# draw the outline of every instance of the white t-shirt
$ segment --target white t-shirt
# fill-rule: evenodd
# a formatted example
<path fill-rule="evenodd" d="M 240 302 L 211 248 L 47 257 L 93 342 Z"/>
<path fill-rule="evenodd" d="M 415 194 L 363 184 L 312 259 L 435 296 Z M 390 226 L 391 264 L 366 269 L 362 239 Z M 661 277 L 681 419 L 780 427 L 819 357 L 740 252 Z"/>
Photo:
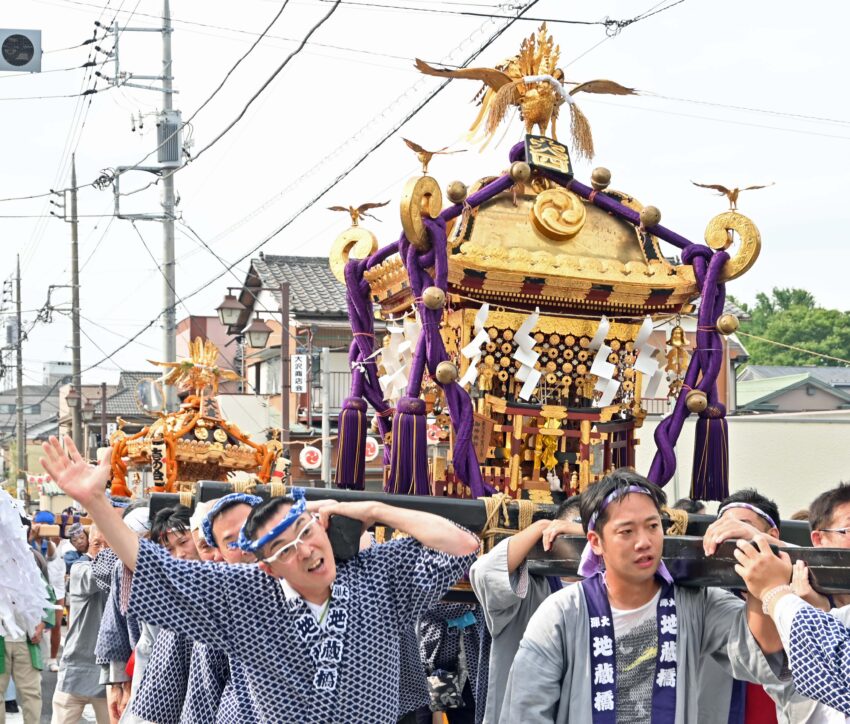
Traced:
<path fill-rule="evenodd" d="M 301 598 L 310 610 L 318 622 L 322 623 L 324 613 L 325 613 L 329 604 L 329 599 L 320 604 L 312 603 L 301 597 L 283 577 L 279 581 L 285 597 L 288 600 L 295 598 Z"/>
<path fill-rule="evenodd" d="M 660 599 L 661 589 L 659 588 L 655 595 L 645 604 L 635 609 L 618 609 L 611 606 L 612 620 L 614 630 L 615 638 L 619 638 L 627 633 L 650 618 L 655 618 L 658 604 Z"/>

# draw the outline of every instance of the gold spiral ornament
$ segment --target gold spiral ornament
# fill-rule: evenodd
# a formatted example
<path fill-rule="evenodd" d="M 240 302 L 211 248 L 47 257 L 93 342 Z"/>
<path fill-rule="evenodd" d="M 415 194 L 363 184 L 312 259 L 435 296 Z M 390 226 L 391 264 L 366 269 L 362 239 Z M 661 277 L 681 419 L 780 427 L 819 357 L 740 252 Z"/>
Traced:
<path fill-rule="evenodd" d="M 411 178 L 406 184 L 401 199 L 400 211 L 402 227 L 407 238 L 418 251 L 427 251 L 430 247 L 427 231 L 422 217 L 426 215 L 432 219 L 436 219 L 442 211 L 442 192 L 438 183 L 433 177 L 427 176 Z"/>
<path fill-rule="evenodd" d="M 753 222 L 747 217 L 735 211 L 728 211 L 714 217 L 708 224 L 704 236 L 707 245 L 714 250 L 728 250 L 734 240 L 731 232 L 736 232 L 740 240 L 740 244 L 736 254 L 725 263 L 720 274 L 720 281 L 724 282 L 737 278 L 750 269 L 758 258 L 761 248 L 761 239 L 759 231 Z"/>
<path fill-rule="evenodd" d="M 333 274 L 340 282 L 345 283 L 344 269 L 350 258 L 361 259 L 366 259 L 378 250 L 378 241 L 373 233 L 359 226 L 352 226 L 337 237 L 332 246 L 329 256 L 330 265 Z"/>
<path fill-rule="evenodd" d="M 536 197 L 531 210 L 531 220 L 535 228 L 546 237 L 558 241 L 568 240 L 573 237 L 583 228 L 586 217 L 586 210 L 584 204 L 579 197 L 563 188 L 558 187 L 543 191 Z"/>

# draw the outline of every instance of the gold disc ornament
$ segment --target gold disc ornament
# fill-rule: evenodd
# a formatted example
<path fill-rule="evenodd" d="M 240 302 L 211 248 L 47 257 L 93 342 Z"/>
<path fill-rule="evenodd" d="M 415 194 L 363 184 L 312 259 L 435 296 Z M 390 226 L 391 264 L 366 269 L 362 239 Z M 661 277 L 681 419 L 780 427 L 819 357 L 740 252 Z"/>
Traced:
<path fill-rule="evenodd" d="M 344 268 L 351 257 L 360 260 L 368 258 L 378 250 L 378 241 L 374 234 L 366 229 L 359 226 L 352 226 L 337 237 L 332 246 L 329 257 L 332 273 L 340 282 L 345 283 Z"/>
<path fill-rule="evenodd" d="M 435 220 L 442 211 L 442 192 L 438 183 L 432 176 L 422 176 L 409 179 L 403 190 L 400 207 L 401 222 L 403 230 L 407 238 L 418 251 L 427 251 L 430 247 L 427 231 L 422 217 L 426 215 Z"/>
<path fill-rule="evenodd" d="M 761 239 L 759 231 L 753 222 L 747 217 L 735 211 L 727 211 L 716 216 L 710 221 L 706 229 L 704 237 L 708 246 L 715 250 L 728 250 L 733 242 L 732 232 L 736 233 L 741 241 L 736 254 L 726 261 L 721 271 L 720 281 L 725 282 L 739 277 L 751 268 L 758 258 L 761 248 Z"/>
<path fill-rule="evenodd" d="M 550 239 L 558 241 L 568 240 L 576 235 L 584 225 L 586 217 L 586 210 L 583 202 L 578 196 L 560 187 L 556 187 L 542 192 L 536 197 L 531 210 L 531 220 L 535 228 L 544 236 Z"/>

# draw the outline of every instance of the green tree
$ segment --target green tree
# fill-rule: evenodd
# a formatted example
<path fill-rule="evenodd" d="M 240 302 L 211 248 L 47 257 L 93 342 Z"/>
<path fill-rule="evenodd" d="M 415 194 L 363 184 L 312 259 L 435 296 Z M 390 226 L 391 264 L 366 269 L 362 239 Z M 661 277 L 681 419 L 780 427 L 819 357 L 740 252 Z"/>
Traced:
<path fill-rule="evenodd" d="M 750 354 L 750 364 L 795 366 L 808 365 L 842 366 L 841 362 L 817 355 L 826 355 L 850 360 L 850 312 L 819 307 L 813 295 L 806 290 L 793 288 L 774 288 L 770 295 L 759 293 L 753 306 L 730 299 L 750 315 L 750 321 L 741 323 L 741 331 L 776 342 L 801 348 L 814 354 L 787 348 L 751 337 L 742 336 L 742 341 Z"/>

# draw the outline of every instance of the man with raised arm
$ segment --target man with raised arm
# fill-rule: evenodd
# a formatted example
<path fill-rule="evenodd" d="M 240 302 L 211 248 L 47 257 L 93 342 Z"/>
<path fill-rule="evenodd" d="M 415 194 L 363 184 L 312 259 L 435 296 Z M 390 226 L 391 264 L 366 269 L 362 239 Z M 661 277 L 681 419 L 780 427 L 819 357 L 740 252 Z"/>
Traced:
<path fill-rule="evenodd" d="M 780 683 L 770 667 L 781 668 L 781 656 L 768 663 L 761 651 L 778 652 L 781 646 L 775 629 L 761 611 L 760 601 L 748 606 L 734 595 L 718 589 L 689 589 L 676 586 L 661 559 L 663 543 L 661 508 L 665 501 L 664 492 L 634 472 L 620 468 L 583 492 L 580 511 L 588 542 L 578 571 L 586 580 L 548 596 L 531 619 L 511 668 L 500 721 L 505 722 L 576 724 L 659 724 L 691 724 L 699 721 L 697 680 L 701 658 L 711 655 L 738 678 Z"/>
<path fill-rule="evenodd" d="M 324 506 L 316 516 L 307 512 L 304 498 L 275 498 L 253 509 L 240 536 L 239 547 L 256 555 L 259 566 L 231 566 L 176 560 L 156 546 L 133 536 L 109 506 L 104 493 L 110 470 L 108 461 L 95 468 L 85 464 L 71 440 L 66 438 L 67 456 L 54 437 L 44 445 L 44 465 L 61 489 L 85 506 L 125 565 L 134 572 L 129 609 L 142 618 L 222 650 L 245 666 L 247 681 L 263 721 L 300 722 L 395 723 L 399 713 L 398 667 L 400 631 L 436 603 L 472 564 L 480 542 L 473 534 L 438 516 L 390 507 L 377 502 L 340 503 Z M 333 514 L 360 520 L 365 528 L 380 523 L 410 536 L 367 549 L 345 563 L 336 564 L 325 527 Z"/>

